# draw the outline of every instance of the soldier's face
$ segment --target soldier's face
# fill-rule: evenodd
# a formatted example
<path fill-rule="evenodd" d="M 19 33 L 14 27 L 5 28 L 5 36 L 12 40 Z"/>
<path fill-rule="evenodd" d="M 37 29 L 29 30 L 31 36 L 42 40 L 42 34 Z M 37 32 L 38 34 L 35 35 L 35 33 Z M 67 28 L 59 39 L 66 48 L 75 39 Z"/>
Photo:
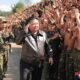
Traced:
<path fill-rule="evenodd" d="M 32 20 L 29 26 L 30 31 L 33 33 L 37 32 L 39 29 L 39 20 L 35 19 L 33 20 Z"/>

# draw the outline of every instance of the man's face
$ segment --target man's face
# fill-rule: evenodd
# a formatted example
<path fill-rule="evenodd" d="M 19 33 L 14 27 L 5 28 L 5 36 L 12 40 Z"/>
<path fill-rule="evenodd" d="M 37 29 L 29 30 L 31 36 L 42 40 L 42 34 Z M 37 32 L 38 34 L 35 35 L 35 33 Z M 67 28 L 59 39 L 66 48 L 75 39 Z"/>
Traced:
<path fill-rule="evenodd" d="M 35 19 L 31 21 L 29 27 L 30 31 L 33 33 L 37 32 L 39 29 L 39 21 L 36 19 Z"/>

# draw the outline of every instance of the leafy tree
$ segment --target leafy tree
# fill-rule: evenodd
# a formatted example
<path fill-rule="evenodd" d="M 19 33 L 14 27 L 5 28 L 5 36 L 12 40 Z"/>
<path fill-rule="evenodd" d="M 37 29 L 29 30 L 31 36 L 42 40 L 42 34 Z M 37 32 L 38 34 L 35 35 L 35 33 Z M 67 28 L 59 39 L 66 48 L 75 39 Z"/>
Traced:
<path fill-rule="evenodd" d="M 11 13 L 11 12 L 0 11 L 0 16 L 4 16 L 5 17 L 9 16 Z"/>
<path fill-rule="evenodd" d="M 26 7 L 24 5 L 21 1 L 19 2 L 12 7 L 12 11 L 13 13 L 18 12 Z"/>

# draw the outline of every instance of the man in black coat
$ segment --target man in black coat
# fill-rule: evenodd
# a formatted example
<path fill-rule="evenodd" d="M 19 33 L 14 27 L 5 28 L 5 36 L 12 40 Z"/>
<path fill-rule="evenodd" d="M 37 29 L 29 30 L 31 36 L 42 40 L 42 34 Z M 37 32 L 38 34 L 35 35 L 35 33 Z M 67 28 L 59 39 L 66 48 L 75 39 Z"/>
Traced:
<path fill-rule="evenodd" d="M 41 80 L 42 73 L 43 69 L 43 65 L 45 58 L 45 49 L 44 47 L 47 42 L 46 39 L 47 41 L 46 33 L 40 30 L 39 29 L 40 25 L 39 24 L 39 20 L 36 18 L 32 18 L 31 21 L 26 25 L 28 26 L 25 26 L 24 30 L 21 31 L 16 38 L 16 43 L 18 44 L 22 44 L 22 50 L 20 64 L 20 80 Z M 52 48 L 51 50 L 50 45 L 48 49 L 49 59 L 49 64 L 51 64 L 52 66 L 53 62 L 52 55 L 53 57 Z"/>
<path fill-rule="evenodd" d="M 57 79 L 58 77 L 58 70 L 59 62 L 62 50 L 62 39 L 61 35 L 59 31 L 55 26 L 53 30 L 52 28 L 51 35 L 52 37 L 49 38 L 49 43 L 53 51 L 53 58 L 54 62 L 52 66 L 50 65 L 48 65 L 48 70 L 49 76 L 49 80 L 59 80 Z"/>

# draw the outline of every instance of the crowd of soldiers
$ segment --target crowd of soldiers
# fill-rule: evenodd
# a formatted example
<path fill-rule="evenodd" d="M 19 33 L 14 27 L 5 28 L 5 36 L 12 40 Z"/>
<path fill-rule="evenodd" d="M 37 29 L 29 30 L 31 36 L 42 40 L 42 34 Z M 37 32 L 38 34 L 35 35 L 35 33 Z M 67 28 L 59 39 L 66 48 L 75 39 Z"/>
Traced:
<path fill-rule="evenodd" d="M 31 16 L 35 16 L 40 18 L 41 25 L 41 29 L 42 29 L 48 32 L 49 31 L 51 31 L 53 27 L 55 27 L 60 30 L 62 37 L 63 35 L 64 42 L 64 46 L 67 50 L 71 50 L 75 49 L 76 50 L 80 50 L 80 26 L 79 28 L 80 24 L 80 3 L 79 5 L 80 1 L 78 0 L 73 0 L 75 1 L 69 0 L 54 0 L 54 2 L 50 0 L 46 1 L 45 1 L 32 6 L 17 13 L 13 14 L 7 18 L 7 23 L 3 22 L 2 26 L 0 25 L 1 27 L 0 28 L 4 28 L 4 29 L 3 33 L 4 31 L 7 32 L 11 32 L 11 30 L 14 30 L 14 26 L 19 29 L 19 28 L 24 26 L 24 22 L 27 22 L 28 24 L 28 20 L 29 20 Z"/>
<path fill-rule="evenodd" d="M 76 51 L 80 51 L 80 0 L 53 0 L 55 1 L 50 0 L 46 0 L 42 2 L 25 9 L 24 10 L 17 13 L 13 14 L 7 18 L 7 23 L 3 22 L 2 25 L 0 23 L 0 29 L 2 33 L 2 34 L 6 32 L 7 32 L 12 35 L 10 37 L 14 37 L 15 38 L 18 32 L 24 28 L 25 26 L 33 16 L 38 17 L 40 21 L 40 27 L 41 25 L 40 29 L 44 31 L 48 34 L 48 38 L 53 40 L 57 38 L 58 37 L 59 37 L 62 43 L 61 48 L 67 51 L 71 51 L 72 52 Z M 7 39 L 9 41 L 9 35 Z M 3 39 L 5 40 L 4 37 Z M 13 34 L 14 32 L 14 36 Z"/>

